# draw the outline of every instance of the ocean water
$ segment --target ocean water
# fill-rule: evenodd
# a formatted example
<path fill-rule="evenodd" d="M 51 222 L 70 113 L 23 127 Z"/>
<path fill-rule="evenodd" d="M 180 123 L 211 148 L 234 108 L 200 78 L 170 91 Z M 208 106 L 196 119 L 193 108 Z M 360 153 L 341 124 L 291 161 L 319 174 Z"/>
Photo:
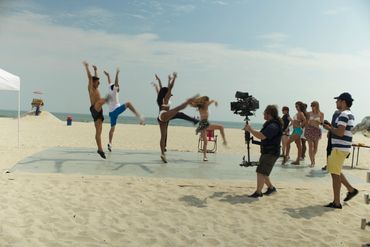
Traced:
<path fill-rule="evenodd" d="M 80 122 L 93 122 L 92 118 L 90 114 L 70 113 L 49 112 L 59 119 L 66 122 L 67 116 L 72 116 L 73 121 Z M 222 121 L 214 120 L 210 122 L 213 123 L 222 124 L 226 128 L 238 129 L 242 129 L 245 124 L 245 122 L 241 120 L 240 122 L 236 122 Z M 124 114 L 119 117 L 117 122 L 123 124 L 138 124 L 138 120 L 136 117 L 130 116 Z M 176 119 L 175 120 L 171 120 L 170 125 L 172 126 L 176 126 L 195 127 L 192 123 L 182 120 Z M 11 110 L 0 110 L 0 117 L 13 118 L 17 118 L 17 111 Z M 157 119 L 152 117 L 145 117 L 146 124 L 153 125 L 157 125 Z M 262 128 L 263 123 L 253 123 L 253 127 L 257 129 Z M 109 116 L 104 115 L 105 123 L 109 123 Z M 21 117 L 29 112 L 25 111 L 21 111 Z"/>

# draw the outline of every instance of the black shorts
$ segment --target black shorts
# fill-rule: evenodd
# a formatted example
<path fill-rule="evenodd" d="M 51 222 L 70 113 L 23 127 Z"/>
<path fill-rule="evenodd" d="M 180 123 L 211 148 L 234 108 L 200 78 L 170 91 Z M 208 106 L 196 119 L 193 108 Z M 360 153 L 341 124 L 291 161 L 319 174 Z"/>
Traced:
<path fill-rule="evenodd" d="M 103 123 L 104 120 L 103 111 L 103 110 L 102 108 L 100 112 L 96 111 L 95 107 L 94 106 L 93 104 L 90 108 L 90 110 L 92 117 L 95 123 L 98 119 L 101 119 Z"/>
<path fill-rule="evenodd" d="M 261 154 L 259 161 L 259 165 L 257 167 L 256 172 L 262 174 L 266 176 L 269 176 L 275 163 L 278 158 L 279 157 L 273 154 Z"/>

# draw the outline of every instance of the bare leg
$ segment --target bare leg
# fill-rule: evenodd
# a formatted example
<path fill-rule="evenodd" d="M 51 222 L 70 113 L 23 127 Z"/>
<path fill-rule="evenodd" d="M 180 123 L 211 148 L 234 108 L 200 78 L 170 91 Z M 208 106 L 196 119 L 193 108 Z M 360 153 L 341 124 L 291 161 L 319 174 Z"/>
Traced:
<path fill-rule="evenodd" d="M 165 164 L 167 161 L 165 155 L 165 148 L 167 136 L 167 129 L 168 125 L 166 123 L 160 122 L 159 123 L 161 135 L 160 142 L 161 154 L 161 158 Z"/>
<path fill-rule="evenodd" d="M 102 125 L 102 121 L 103 120 L 99 119 L 98 120 L 94 122 L 96 131 L 95 137 L 98 149 L 98 151 L 103 151 L 103 150 L 101 142 Z"/>
<path fill-rule="evenodd" d="M 294 163 L 293 161 L 292 164 L 297 165 L 299 165 L 300 161 L 301 153 L 302 153 L 301 138 L 297 135 L 295 134 L 292 136 L 296 144 L 298 150 L 297 159 Z"/>
<path fill-rule="evenodd" d="M 195 99 L 195 98 L 199 96 L 197 95 L 193 97 L 188 99 L 188 100 L 184 102 L 178 106 L 163 113 L 161 116 L 163 122 L 166 122 L 173 118 L 179 111 L 187 107 L 187 105 Z"/>
<path fill-rule="evenodd" d="M 290 152 L 290 145 L 292 140 L 291 137 L 288 137 L 286 141 L 286 153 L 284 154 L 284 158 L 282 164 L 284 164 L 288 161 Z"/>
<path fill-rule="evenodd" d="M 341 175 L 331 174 L 332 178 L 332 183 L 334 198 L 334 204 L 339 205 L 340 203 L 340 198 L 341 182 Z"/>
<path fill-rule="evenodd" d="M 115 130 L 115 126 L 112 126 L 109 132 L 109 144 L 112 144 L 113 135 Z"/>
<path fill-rule="evenodd" d="M 304 159 L 305 158 L 306 148 L 306 140 L 302 138 L 300 138 L 301 140 L 301 154 L 300 158 Z"/>
<path fill-rule="evenodd" d="M 319 140 L 316 140 L 312 143 L 314 144 L 313 151 L 313 155 L 314 165 L 315 163 L 315 157 L 317 153 L 318 149 L 318 144 Z"/>
<path fill-rule="evenodd" d="M 205 129 L 201 131 L 201 137 L 203 140 L 203 161 L 208 161 L 207 156 L 207 140 L 206 129 Z"/>
<path fill-rule="evenodd" d="M 354 190 L 354 189 L 351 184 L 350 184 L 346 178 L 343 174 L 342 172 L 340 176 L 341 180 L 341 183 L 346 187 L 349 192 L 353 192 Z"/>
<path fill-rule="evenodd" d="M 216 124 L 212 124 L 206 129 L 213 130 L 219 130 L 221 134 L 223 140 L 223 144 L 226 145 L 227 143 L 225 136 L 224 130 L 224 126 L 222 125 Z"/>
<path fill-rule="evenodd" d="M 144 117 L 143 119 L 139 113 L 138 113 L 134 107 L 131 102 L 127 102 L 126 101 L 125 106 L 132 111 L 139 120 L 140 121 L 140 125 L 145 125 L 145 122 Z"/>
<path fill-rule="evenodd" d="M 286 150 L 287 143 L 288 139 L 288 136 L 284 135 L 282 137 L 282 154 L 284 157 Z"/>
<path fill-rule="evenodd" d="M 262 193 L 262 191 L 265 181 L 265 175 L 262 174 L 257 172 L 257 187 L 256 192 L 260 194 Z"/>
<path fill-rule="evenodd" d="M 269 178 L 269 176 L 264 176 L 264 180 L 266 181 L 264 181 L 267 187 L 268 188 L 272 188 L 273 186 Z"/>
<path fill-rule="evenodd" d="M 310 140 L 306 142 L 308 142 L 309 151 L 309 155 L 311 163 L 310 167 L 314 167 L 315 165 L 314 154 L 315 156 L 314 151 L 314 142 Z"/>

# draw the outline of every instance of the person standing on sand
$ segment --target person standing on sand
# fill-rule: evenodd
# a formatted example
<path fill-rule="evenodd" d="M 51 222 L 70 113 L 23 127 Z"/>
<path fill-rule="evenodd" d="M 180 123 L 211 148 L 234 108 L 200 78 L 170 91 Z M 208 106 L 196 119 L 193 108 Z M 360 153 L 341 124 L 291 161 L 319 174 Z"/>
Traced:
<path fill-rule="evenodd" d="M 118 117 L 120 114 L 124 112 L 127 108 L 131 110 L 139 120 L 140 125 L 145 125 L 145 121 L 143 117 L 138 113 L 130 101 L 123 104 L 120 104 L 118 97 L 118 94 L 120 90 L 119 81 L 118 76 L 120 71 L 119 68 L 117 68 L 115 80 L 115 83 L 112 83 L 111 80 L 109 73 L 105 70 L 104 73 L 107 77 L 109 86 L 109 93 L 108 93 L 110 97 L 109 108 L 110 111 L 109 114 L 111 124 L 111 128 L 109 134 L 109 142 L 107 145 L 109 151 L 111 152 L 112 150 L 112 144 L 113 136 Z"/>
<path fill-rule="evenodd" d="M 285 152 L 284 157 L 283 164 L 284 164 L 288 161 L 289 157 L 290 149 L 290 143 L 294 141 L 296 144 L 298 151 L 297 157 L 296 161 L 292 162 L 293 165 L 299 165 L 300 163 L 300 159 L 302 155 L 302 146 L 301 137 L 303 133 L 302 129 L 306 120 L 306 118 L 304 112 L 305 110 L 304 105 L 305 104 L 300 101 L 296 101 L 295 105 L 297 112 L 294 116 L 293 118 L 288 118 L 291 122 L 293 127 L 293 131 L 290 136 L 291 137 L 287 140 L 286 147 L 286 154 Z"/>
<path fill-rule="evenodd" d="M 250 125 L 246 124 L 244 130 L 250 132 L 252 135 L 261 140 L 260 146 L 261 150 L 261 155 L 259 160 L 259 164 L 256 169 L 257 177 L 257 184 L 256 191 L 252 194 L 248 197 L 257 198 L 261 197 L 264 195 L 269 195 L 277 191 L 275 187 L 271 183 L 269 176 L 276 161 L 279 157 L 280 151 L 280 146 L 282 134 L 283 133 L 282 126 L 282 121 L 278 115 L 278 110 L 276 106 L 272 105 L 268 105 L 264 112 L 264 118 L 266 121 L 260 131 L 253 129 Z M 267 189 L 263 194 L 262 191 L 264 184 L 266 184 Z"/>
<path fill-rule="evenodd" d="M 282 153 L 280 156 L 284 157 L 285 151 L 286 153 L 286 148 L 287 142 L 289 138 L 290 131 L 289 126 L 290 122 L 289 117 L 290 119 L 289 111 L 289 107 L 285 106 L 283 107 L 282 108 L 283 117 L 282 115 L 283 126 L 283 133 L 281 142 L 282 146 Z"/>
<path fill-rule="evenodd" d="M 104 120 L 103 111 L 102 106 L 108 102 L 108 96 L 105 98 L 101 98 L 100 93 L 98 88 L 100 83 L 100 78 L 98 77 L 97 68 L 95 65 L 92 66 L 94 70 L 94 76 L 91 75 L 89 68 L 89 64 L 84 60 L 83 64 L 86 70 L 88 79 L 88 89 L 90 101 L 90 110 L 94 123 L 96 132 L 95 134 L 95 138 L 98 148 L 97 152 L 101 158 L 106 159 L 105 153 L 104 153 L 101 142 L 102 124 Z"/>
<path fill-rule="evenodd" d="M 196 134 L 200 133 L 203 140 L 203 161 L 208 161 L 207 154 L 207 135 L 206 131 L 209 130 L 216 130 L 216 129 L 220 130 L 221 135 L 223 140 L 223 145 L 227 145 L 223 126 L 218 124 L 210 124 L 208 121 L 209 114 L 208 107 L 213 103 L 215 103 L 216 107 L 218 105 L 217 101 L 213 100 L 210 100 L 208 96 L 204 96 L 197 98 L 192 102 L 191 101 L 191 106 L 195 107 L 198 109 L 200 116 L 200 121 L 198 126 L 196 130 Z"/>
<path fill-rule="evenodd" d="M 334 200 L 323 207 L 339 209 L 343 208 L 340 202 L 340 192 L 342 183 L 346 187 L 348 191 L 344 201 L 348 201 L 358 194 L 358 190 L 353 187 L 348 181 L 342 172 L 342 167 L 345 159 L 350 153 L 352 142 L 352 130 L 354 126 L 354 116 L 349 108 L 352 106 L 353 98 L 349 93 L 346 92 L 334 98 L 336 101 L 336 106 L 340 113 L 332 126 L 330 123 L 324 122 L 323 127 L 331 133 L 332 152 L 328 158 L 327 170 L 331 175 Z"/>
<path fill-rule="evenodd" d="M 308 143 L 309 151 L 309 155 L 311 163 L 310 167 L 313 168 L 315 165 L 315 158 L 318 148 L 318 144 L 322 134 L 321 133 L 320 124 L 322 124 L 324 120 L 324 113 L 321 112 L 320 109 L 318 101 L 313 101 L 311 104 L 312 111 L 307 113 L 307 123 L 306 125 L 304 134 Z"/>

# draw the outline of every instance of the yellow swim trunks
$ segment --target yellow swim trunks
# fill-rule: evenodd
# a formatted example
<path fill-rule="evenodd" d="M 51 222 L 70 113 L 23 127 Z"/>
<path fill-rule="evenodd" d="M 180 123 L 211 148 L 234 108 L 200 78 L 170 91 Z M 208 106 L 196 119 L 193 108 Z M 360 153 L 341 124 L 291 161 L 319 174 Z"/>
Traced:
<path fill-rule="evenodd" d="M 344 161 L 348 155 L 349 153 L 350 152 L 342 151 L 341 151 L 337 149 L 333 149 L 329 157 L 328 158 L 327 171 L 332 174 L 340 175 L 342 170 L 342 168 Z"/>

